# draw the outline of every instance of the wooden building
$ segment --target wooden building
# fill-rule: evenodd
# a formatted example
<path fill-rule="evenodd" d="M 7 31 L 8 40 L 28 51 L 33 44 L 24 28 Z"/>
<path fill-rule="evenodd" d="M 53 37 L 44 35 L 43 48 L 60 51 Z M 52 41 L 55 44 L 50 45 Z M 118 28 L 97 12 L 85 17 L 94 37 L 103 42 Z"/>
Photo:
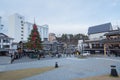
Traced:
<path fill-rule="evenodd" d="M 109 54 L 113 54 L 117 56 L 120 56 L 120 29 L 116 30 L 113 30 L 108 33 L 105 34 L 106 38 L 107 39 L 103 39 L 102 41 L 104 44 L 104 55 Z"/>

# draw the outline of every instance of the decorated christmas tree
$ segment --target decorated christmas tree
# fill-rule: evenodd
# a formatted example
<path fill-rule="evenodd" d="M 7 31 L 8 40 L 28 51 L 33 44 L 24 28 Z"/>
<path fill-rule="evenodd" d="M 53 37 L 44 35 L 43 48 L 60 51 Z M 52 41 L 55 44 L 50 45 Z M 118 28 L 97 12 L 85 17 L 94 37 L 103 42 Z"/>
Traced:
<path fill-rule="evenodd" d="M 37 26 L 34 22 L 33 26 L 33 30 L 32 28 L 31 33 L 29 36 L 27 44 L 27 48 L 31 50 L 41 50 L 42 49 L 42 45 L 41 42 L 42 44 L 41 40 L 40 35 L 37 28 Z"/>

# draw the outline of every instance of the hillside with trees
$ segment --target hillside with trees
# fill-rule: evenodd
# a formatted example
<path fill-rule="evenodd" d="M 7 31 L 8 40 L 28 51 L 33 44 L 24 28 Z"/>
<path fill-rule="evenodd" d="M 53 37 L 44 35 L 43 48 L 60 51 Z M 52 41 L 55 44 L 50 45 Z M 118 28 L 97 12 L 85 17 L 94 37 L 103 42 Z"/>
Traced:
<path fill-rule="evenodd" d="M 64 43 L 76 45 L 78 44 L 78 40 L 88 40 L 88 36 L 83 34 L 74 34 L 76 35 L 70 34 L 62 34 L 62 36 L 60 37 L 56 37 L 57 39 L 57 41 L 62 42 L 66 42 Z"/>

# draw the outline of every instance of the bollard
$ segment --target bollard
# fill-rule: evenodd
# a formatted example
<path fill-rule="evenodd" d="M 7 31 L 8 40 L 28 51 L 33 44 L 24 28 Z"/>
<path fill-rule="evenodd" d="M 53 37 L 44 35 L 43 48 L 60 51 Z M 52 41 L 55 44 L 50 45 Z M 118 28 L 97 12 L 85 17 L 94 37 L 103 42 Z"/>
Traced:
<path fill-rule="evenodd" d="M 118 77 L 118 72 L 117 74 L 116 66 L 115 65 L 111 65 L 111 74 L 110 75 L 114 77 Z"/>
<path fill-rule="evenodd" d="M 56 61 L 55 66 L 55 68 L 58 68 L 58 63 Z"/>

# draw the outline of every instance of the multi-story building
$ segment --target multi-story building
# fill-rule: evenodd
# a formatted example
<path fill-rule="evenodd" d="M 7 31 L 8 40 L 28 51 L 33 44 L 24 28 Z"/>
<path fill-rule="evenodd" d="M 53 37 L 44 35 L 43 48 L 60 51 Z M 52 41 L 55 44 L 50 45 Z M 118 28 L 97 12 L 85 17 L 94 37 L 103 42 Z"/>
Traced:
<path fill-rule="evenodd" d="M 1 26 L 1 19 L 2 17 L 0 15 L 0 28 Z"/>
<path fill-rule="evenodd" d="M 2 32 L 4 24 L 3 26 L 2 22 L 2 17 L 0 15 L 0 34 Z"/>
<path fill-rule="evenodd" d="M 86 50 L 87 51 L 91 51 L 91 53 L 104 53 L 104 44 L 100 41 L 106 38 L 107 37 L 103 34 L 105 34 L 112 30 L 112 26 L 111 23 L 106 23 L 104 24 L 98 25 L 90 27 L 89 26 L 88 32 L 89 40 L 84 40 L 82 43 L 82 49 Z"/>
<path fill-rule="evenodd" d="M 2 28 L 1 23 L 1 15 L 0 17 L 0 33 Z"/>
<path fill-rule="evenodd" d="M 27 41 L 27 39 L 29 36 L 33 27 L 32 28 L 33 24 L 34 23 L 25 22 L 25 17 L 16 13 L 17 14 L 14 14 L 10 16 L 9 17 L 9 22 L 8 35 L 13 38 L 14 38 L 14 41 L 17 42 L 23 41 Z M 41 26 L 37 25 L 38 29 L 38 31 L 40 35 L 42 41 L 45 39 L 43 38 L 48 38 L 48 29 L 49 31 L 48 25 L 45 25 Z"/>
<path fill-rule="evenodd" d="M 24 40 L 23 36 L 24 38 L 24 24 L 25 20 L 24 16 L 22 16 L 18 14 L 14 14 L 14 15 L 9 16 L 8 27 L 8 35 L 13 38 L 14 38 L 15 43 L 16 42 L 23 41 Z"/>

